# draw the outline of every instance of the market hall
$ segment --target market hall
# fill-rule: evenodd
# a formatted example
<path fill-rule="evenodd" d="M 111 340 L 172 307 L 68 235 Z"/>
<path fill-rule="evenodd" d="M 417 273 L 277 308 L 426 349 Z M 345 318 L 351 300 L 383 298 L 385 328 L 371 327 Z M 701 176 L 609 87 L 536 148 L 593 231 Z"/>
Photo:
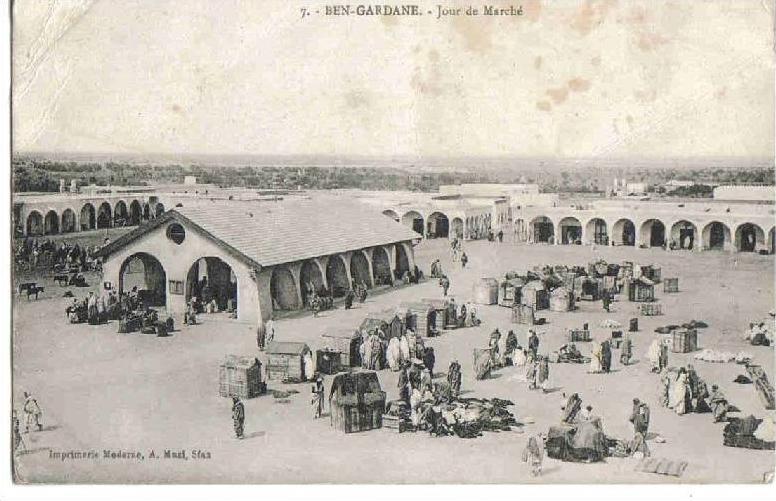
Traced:
<path fill-rule="evenodd" d="M 192 298 L 212 304 L 216 311 L 230 311 L 238 321 L 260 328 L 279 311 L 297 310 L 308 307 L 312 296 L 317 294 L 340 298 L 351 288 L 391 286 L 416 272 L 413 246 L 419 242 L 420 235 L 376 211 L 372 211 L 360 205 L 340 204 L 336 206 L 312 200 L 257 202 L 203 200 L 182 204 L 104 246 L 97 255 L 103 260 L 103 286 L 107 291 L 128 294 L 132 289 L 144 296 L 146 304 L 166 308 L 168 315 L 181 319 Z"/>

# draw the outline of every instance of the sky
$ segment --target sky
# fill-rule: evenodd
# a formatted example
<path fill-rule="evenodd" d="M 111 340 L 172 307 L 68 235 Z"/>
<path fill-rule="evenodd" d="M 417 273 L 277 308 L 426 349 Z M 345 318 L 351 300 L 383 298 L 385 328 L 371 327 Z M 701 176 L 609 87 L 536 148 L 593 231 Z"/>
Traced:
<path fill-rule="evenodd" d="M 324 2 L 207 0 L 42 0 L 13 3 L 13 147 L 15 152 L 148 154 L 269 155 L 604 158 L 728 157 L 742 159 L 774 158 L 774 0 L 641 1 L 605 0 L 524 0 L 522 17 L 351 17 L 300 16 L 300 7 L 316 8 Z M 496 1 L 494 5 L 521 5 L 517 2 Z M 466 7 L 466 2 L 449 2 L 443 5 Z M 422 7 L 434 9 L 438 2 L 425 2 Z"/>

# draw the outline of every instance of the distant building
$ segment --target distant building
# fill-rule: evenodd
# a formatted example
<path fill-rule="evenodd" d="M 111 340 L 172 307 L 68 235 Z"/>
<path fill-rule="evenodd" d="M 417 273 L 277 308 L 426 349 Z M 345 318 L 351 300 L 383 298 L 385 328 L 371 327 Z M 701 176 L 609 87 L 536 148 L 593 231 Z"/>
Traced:
<path fill-rule="evenodd" d="M 195 176 L 185 176 L 184 179 L 184 185 L 196 185 L 197 183 L 197 177 Z"/>

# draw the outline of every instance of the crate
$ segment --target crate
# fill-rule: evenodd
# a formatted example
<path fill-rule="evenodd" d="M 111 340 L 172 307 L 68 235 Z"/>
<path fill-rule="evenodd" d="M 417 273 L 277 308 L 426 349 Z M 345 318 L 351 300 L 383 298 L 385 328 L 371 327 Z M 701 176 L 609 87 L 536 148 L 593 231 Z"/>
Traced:
<path fill-rule="evenodd" d="M 638 305 L 639 313 L 643 316 L 656 316 L 663 315 L 662 303 L 652 302 L 654 303 L 646 303 Z"/>
<path fill-rule="evenodd" d="M 569 342 L 590 342 L 592 339 L 591 333 L 589 330 L 577 329 L 570 329 L 568 336 Z"/>
<path fill-rule="evenodd" d="M 382 414 L 382 428 L 396 433 L 401 433 L 407 430 L 407 424 L 398 416 L 394 416 L 386 414 Z"/>
<path fill-rule="evenodd" d="M 679 293 L 679 278 L 665 278 L 663 282 L 663 291 L 666 293 Z"/>
<path fill-rule="evenodd" d="M 690 353 L 698 350 L 697 330 L 693 329 L 677 329 L 672 332 L 672 342 L 671 351 L 675 353 Z"/>
<path fill-rule="evenodd" d="M 249 357 L 239 357 L 231 355 L 226 357 L 225 361 L 219 366 L 219 395 L 223 397 L 228 397 L 237 396 L 244 399 L 256 397 L 266 392 L 266 385 L 261 379 L 261 363 L 258 359 Z"/>

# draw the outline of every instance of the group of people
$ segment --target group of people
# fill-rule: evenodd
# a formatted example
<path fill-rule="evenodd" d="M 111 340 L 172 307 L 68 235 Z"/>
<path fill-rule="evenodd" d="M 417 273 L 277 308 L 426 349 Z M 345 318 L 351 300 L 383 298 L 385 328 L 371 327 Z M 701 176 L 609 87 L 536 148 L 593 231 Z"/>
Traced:
<path fill-rule="evenodd" d="M 81 246 L 77 243 L 60 242 L 58 243 L 50 239 L 41 240 L 33 238 L 26 238 L 17 245 L 14 254 L 15 262 L 20 265 L 25 265 L 29 271 L 44 266 L 57 270 L 76 268 L 82 271 L 95 269 L 99 270 L 101 266 L 100 260 L 95 255 L 100 246 Z"/>
<path fill-rule="evenodd" d="M 691 412 L 698 413 L 713 412 L 709 400 L 711 396 L 707 384 L 700 378 L 692 365 L 688 365 L 685 367 L 669 368 L 662 371 L 660 381 L 660 401 L 661 405 L 670 409 L 680 415 Z M 722 396 L 717 387 L 715 397 L 718 407 Z M 719 407 L 717 412 L 723 420 L 727 410 Z"/>
<path fill-rule="evenodd" d="M 596 374 L 601 373 L 607 373 L 611 372 L 612 362 L 612 348 L 610 339 L 606 339 L 595 344 L 592 352 L 590 364 L 588 372 Z"/>
<path fill-rule="evenodd" d="M 136 312 L 145 312 L 146 308 L 141 299 L 137 287 L 133 287 L 129 293 L 115 291 L 111 290 L 106 293 L 97 294 L 91 292 L 81 300 L 74 298 L 72 303 L 66 307 L 65 312 L 70 323 L 87 323 L 94 325 L 105 323 L 109 320 L 120 320 Z"/>

